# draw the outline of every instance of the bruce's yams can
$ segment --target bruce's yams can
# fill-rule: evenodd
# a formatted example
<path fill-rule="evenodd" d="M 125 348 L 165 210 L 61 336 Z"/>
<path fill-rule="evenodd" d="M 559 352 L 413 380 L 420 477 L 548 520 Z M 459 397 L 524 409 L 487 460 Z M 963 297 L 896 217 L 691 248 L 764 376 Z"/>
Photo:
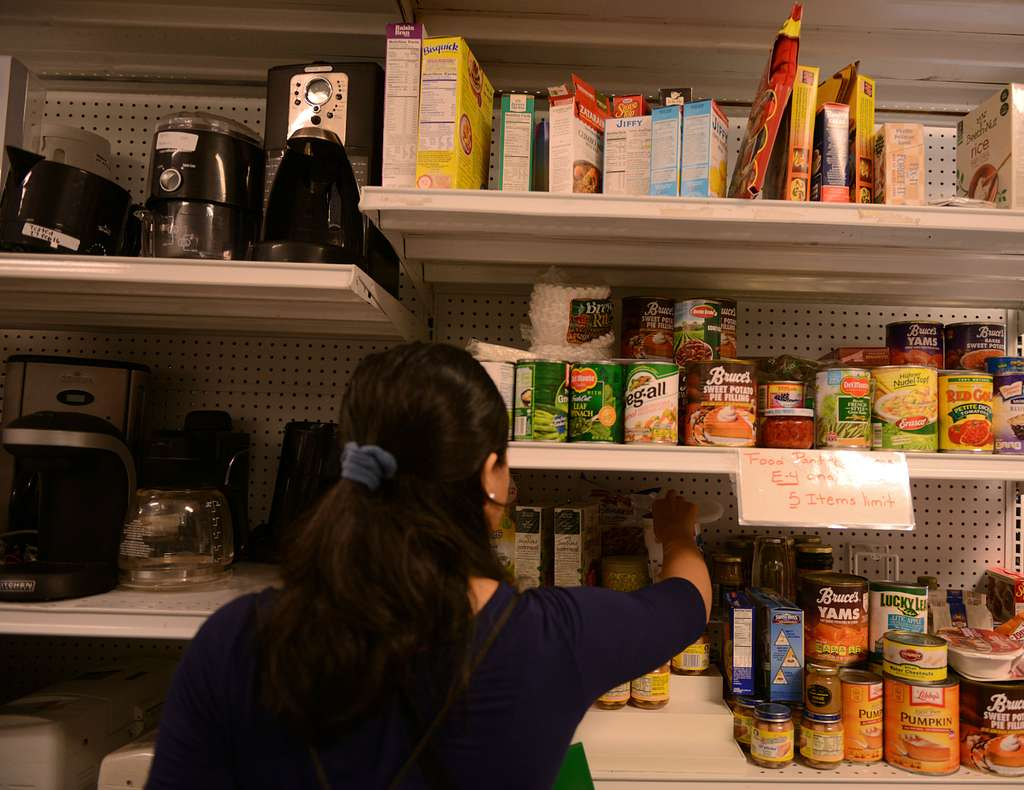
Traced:
<path fill-rule="evenodd" d="M 868 620 L 868 580 L 855 575 L 827 572 L 805 574 L 800 580 L 799 602 L 805 613 L 806 632 L 805 641 L 805 655 L 809 661 L 822 662 L 843 666 L 853 665 L 866 660 L 868 653 L 869 627 Z"/>

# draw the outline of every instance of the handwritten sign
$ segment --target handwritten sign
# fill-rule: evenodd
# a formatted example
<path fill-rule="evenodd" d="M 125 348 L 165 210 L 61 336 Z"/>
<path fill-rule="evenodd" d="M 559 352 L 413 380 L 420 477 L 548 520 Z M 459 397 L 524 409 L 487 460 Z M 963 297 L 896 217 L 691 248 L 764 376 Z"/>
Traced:
<path fill-rule="evenodd" d="M 844 451 L 803 451 L 760 449 L 740 449 L 739 454 L 738 489 L 739 523 L 748 525 L 815 526 L 831 526 L 910 530 L 915 524 L 908 468 L 905 456 L 899 453 Z"/>

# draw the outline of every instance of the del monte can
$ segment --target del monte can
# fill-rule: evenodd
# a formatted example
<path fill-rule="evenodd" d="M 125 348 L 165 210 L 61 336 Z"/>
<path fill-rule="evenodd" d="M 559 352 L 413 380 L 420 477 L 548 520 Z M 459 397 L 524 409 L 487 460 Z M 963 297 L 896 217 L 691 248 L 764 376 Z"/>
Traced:
<path fill-rule="evenodd" d="M 569 402 L 569 442 L 598 442 L 619 443 L 623 442 L 623 367 L 612 361 L 573 363 L 570 371 Z"/>

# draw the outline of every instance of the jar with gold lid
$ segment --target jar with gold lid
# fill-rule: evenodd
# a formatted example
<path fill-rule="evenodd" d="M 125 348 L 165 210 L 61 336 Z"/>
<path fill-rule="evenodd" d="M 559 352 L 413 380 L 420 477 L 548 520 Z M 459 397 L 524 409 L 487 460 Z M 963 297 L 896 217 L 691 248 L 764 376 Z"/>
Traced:
<path fill-rule="evenodd" d="M 802 721 L 802 732 L 800 752 L 803 763 L 813 768 L 825 770 L 837 768 L 844 758 L 844 727 L 839 714 L 825 714 L 806 711 Z"/>
<path fill-rule="evenodd" d="M 753 730 L 751 736 L 751 760 L 763 768 L 777 769 L 783 768 L 792 762 L 794 754 L 794 727 L 790 710 L 787 706 L 775 703 L 761 703 L 755 709 Z"/>
<path fill-rule="evenodd" d="M 638 708 L 649 710 L 659 709 L 668 704 L 670 693 L 670 675 L 669 664 L 667 663 L 631 682 L 631 693 L 630 704 Z"/>

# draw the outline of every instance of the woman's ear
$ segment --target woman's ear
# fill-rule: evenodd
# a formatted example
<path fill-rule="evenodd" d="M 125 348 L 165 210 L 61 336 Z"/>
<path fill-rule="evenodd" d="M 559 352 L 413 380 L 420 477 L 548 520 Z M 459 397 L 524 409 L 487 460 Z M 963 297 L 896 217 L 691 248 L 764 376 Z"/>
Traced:
<path fill-rule="evenodd" d="M 481 483 L 483 491 L 489 500 L 502 505 L 506 503 L 510 486 L 510 474 L 508 464 L 496 453 L 492 452 L 484 462 L 481 472 Z"/>

